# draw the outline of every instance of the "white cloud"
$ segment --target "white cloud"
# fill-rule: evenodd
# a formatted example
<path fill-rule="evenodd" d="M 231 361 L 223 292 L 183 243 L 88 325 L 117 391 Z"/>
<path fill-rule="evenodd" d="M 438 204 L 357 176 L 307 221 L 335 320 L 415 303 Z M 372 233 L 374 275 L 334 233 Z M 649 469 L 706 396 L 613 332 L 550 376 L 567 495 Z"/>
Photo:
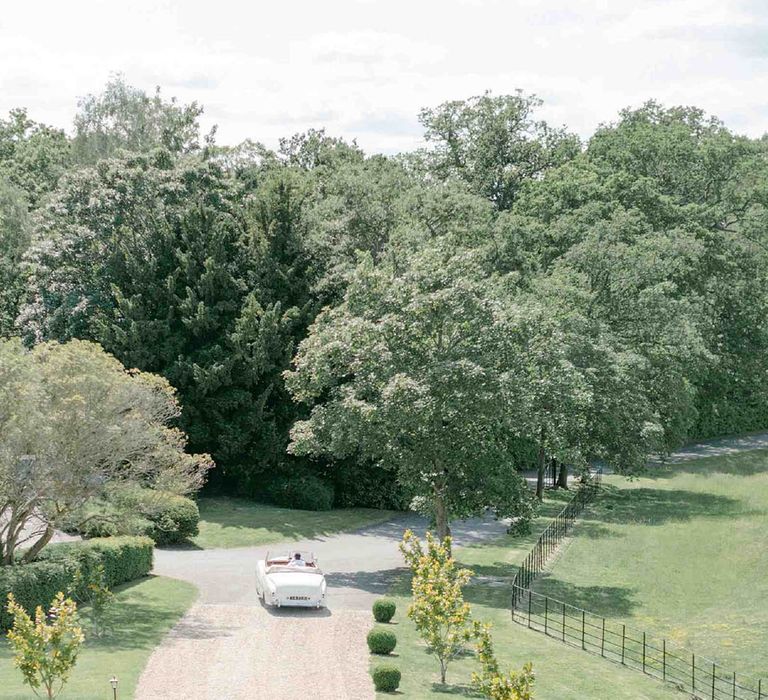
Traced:
<path fill-rule="evenodd" d="M 768 113 L 765 62 L 768 55 L 768 18 L 760 2 L 716 0 L 547 0 L 389 0 L 326 0 L 322 3 L 300 0 L 279 5 L 221 0 L 214 4 L 197 0 L 137 0 L 120 4 L 99 0 L 44 1 L 9 4 L 0 16 L 0 114 L 15 106 L 27 106 L 34 118 L 68 128 L 79 96 L 99 90 L 111 72 L 122 71 L 132 83 L 149 90 L 158 84 L 183 101 L 198 100 L 206 107 L 205 126 L 218 123 L 220 141 L 233 143 L 248 137 L 274 145 L 278 138 L 309 127 L 326 126 L 331 133 L 357 139 L 368 150 L 390 152 L 414 147 L 419 141 L 418 109 L 492 89 L 497 94 L 521 88 L 545 98 L 544 117 L 588 136 L 599 123 L 615 119 L 618 110 L 653 97 L 670 104 L 697 104 L 740 131 L 759 136 L 764 132 Z"/>

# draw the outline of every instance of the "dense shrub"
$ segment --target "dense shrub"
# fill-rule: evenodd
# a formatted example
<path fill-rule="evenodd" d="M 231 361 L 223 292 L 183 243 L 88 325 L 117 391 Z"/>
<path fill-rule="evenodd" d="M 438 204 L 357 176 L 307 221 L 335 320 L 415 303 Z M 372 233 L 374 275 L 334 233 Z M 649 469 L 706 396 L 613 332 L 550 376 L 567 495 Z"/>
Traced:
<path fill-rule="evenodd" d="M 198 534 L 198 528 L 200 516 L 197 504 L 189 498 L 169 493 L 154 493 L 150 496 L 145 496 L 142 511 L 151 524 L 144 533 L 160 545 L 176 543 Z"/>
<path fill-rule="evenodd" d="M 376 690 L 380 692 L 395 692 L 399 686 L 401 679 L 401 671 L 396 667 L 389 664 L 383 664 L 375 667 L 372 674 L 373 679 Z"/>
<path fill-rule="evenodd" d="M 322 479 L 333 486 L 335 498 L 334 502 L 337 507 L 363 507 L 398 510 L 406 510 L 411 499 L 397 479 L 397 472 L 372 463 L 356 461 L 349 459 L 335 462 L 320 474 Z"/>
<path fill-rule="evenodd" d="M 47 607 L 58 592 L 67 590 L 73 582 L 76 570 L 80 569 L 86 581 L 90 579 L 90 573 L 100 562 L 103 566 L 106 583 L 110 588 L 147 575 L 152 568 L 153 542 L 147 537 L 116 537 L 50 545 L 41 552 L 39 559 L 32 563 L 0 567 L 0 629 L 7 629 L 12 621 L 5 608 L 8 593 L 12 592 L 17 601 L 31 614 L 38 605 Z"/>
<path fill-rule="evenodd" d="M 270 495 L 276 504 L 286 507 L 307 510 L 321 511 L 332 509 L 334 502 L 334 491 L 332 487 L 313 474 L 302 474 L 289 477 L 283 481 L 277 482 L 270 488 Z"/>
<path fill-rule="evenodd" d="M 382 623 L 388 623 L 393 618 L 396 611 L 396 605 L 393 600 L 383 598 L 375 601 L 373 605 L 373 614 L 376 621 Z"/>
<path fill-rule="evenodd" d="M 387 630 L 379 629 L 373 629 L 368 633 L 367 638 L 368 647 L 371 653 L 383 655 L 389 654 L 395 649 L 397 642 L 395 634 Z"/>
<path fill-rule="evenodd" d="M 136 489 L 134 493 L 122 494 L 120 507 L 107 500 L 92 501 L 82 508 L 68 516 L 62 527 L 66 532 L 79 534 L 86 538 L 107 537 L 118 535 L 147 535 L 160 545 L 176 543 L 198 534 L 199 512 L 197 504 L 191 499 L 171 493 L 146 489 Z"/>

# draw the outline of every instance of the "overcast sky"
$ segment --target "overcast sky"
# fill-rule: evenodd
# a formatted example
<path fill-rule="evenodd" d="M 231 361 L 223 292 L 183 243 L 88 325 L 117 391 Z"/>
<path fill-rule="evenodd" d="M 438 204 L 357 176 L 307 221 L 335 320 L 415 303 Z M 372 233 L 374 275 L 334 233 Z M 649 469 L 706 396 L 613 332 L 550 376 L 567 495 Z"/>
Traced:
<path fill-rule="evenodd" d="M 123 72 L 130 84 L 149 90 L 160 84 L 164 94 L 205 106 L 204 126 L 219 124 L 219 142 L 233 144 L 247 137 L 272 145 L 281 137 L 312 127 L 325 127 L 332 134 L 356 139 L 366 150 L 392 153 L 420 144 L 419 108 L 490 91 L 500 95 L 520 88 L 544 98 L 543 118 L 588 136 L 599 123 L 614 120 L 621 107 L 636 106 L 653 97 L 667 104 L 695 104 L 722 118 L 733 130 L 755 136 L 765 133 L 768 109 L 768 0 L 285 0 L 281 2 L 188 0 L 30 0 L 4 3 L 0 15 L 0 115 L 12 107 L 26 106 L 33 118 L 69 129 L 79 96 L 99 91 L 112 72 Z"/>

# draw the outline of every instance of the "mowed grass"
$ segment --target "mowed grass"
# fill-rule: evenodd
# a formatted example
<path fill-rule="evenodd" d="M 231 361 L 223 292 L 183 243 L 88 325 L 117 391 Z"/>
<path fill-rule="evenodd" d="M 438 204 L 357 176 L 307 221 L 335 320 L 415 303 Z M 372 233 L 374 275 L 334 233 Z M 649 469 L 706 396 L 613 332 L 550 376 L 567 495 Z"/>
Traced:
<path fill-rule="evenodd" d="M 197 595 L 197 589 L 188 583 L 168 578 L 151 576 L 117 588 L 112 630 L 111 634 L 98 639 L 88 635 L 88 609 L 83 607 L 82 614 L 85 623 L 86 641 L 69 681 L 64 690 L 58 697 L 64 700 L 111 700 L 113 696 L 109 681 L 113 674 L 119 679 L 119 698 L 132 698 L 140 675 L 154 648 L 194 601 Z M 21 674 L 12 662 L 12 653 L 5 639 L 0 642 L 0 700 L 28 700 L 34 695 L 31 689 L 23 684 Z"/>
<path fill-rule="evenodd" d="M 686 646 L 701 656 L 721 662 L 727 670 L 768 680 L 768 451 L 754 451 L 736 455 L 701 459 L 658 469 L 633 482 L 617 476 L 606 478 L 606 492 L 588 508 L 550 574 L 534 584 L 537 591 Z"/>
<path fill-rule="evenodd" d="M 388 520 L 397 515 L 394 511 L 360 508 L 338 509 L 327 511 L 310 511 L 282 508 L 241 499 L 221 497 L 204 497 L 199 499 L 200 516 L 199 535 L 191 539 L 194 545 L 203 549 L 254 546 L 289 540 L 299 540 L 349 531 Z"/>
<path fill-rule="evenodd" d="M 564 504 L 569 495 L 560 491 L 549 494 L 531 535 L 522 537 L 506 536 L 489 543 L 456 549 L 455 554 L 460 563 L 474 571 L 475 575 L 464 591 L 465 599 L 472 605 L 473 619 L 493 622 L 493 636 L 497 654 L 504 667 L 519 669 L 527 660 L 533 663 L 536 676 L 536 700 L 679 700 L 682 696 L 671 688 L 649 678 L 560 643 L 512 622 L 510 612 L 510 581 L 541 530 Z M 379 663 L 395 663 L 403 673 L 399 693 L 410 700 L 435 700 L 448 697 L 474 697 L 470 685 L 471 673 L 479 668 L 471 653 L 449 665 L 446 687 L 440 685 L 438 663 L 427 651 L 415 628 L 406 615 L 409 599 L 409 579 L 405 575 L 391 592 L 399 607 L 392 628 L 398 638 L 398 645 L 392 658 L 371 657 L 372 667 Z M 379 693 L 377 697 L 383 699 L 393 695 Z"/>

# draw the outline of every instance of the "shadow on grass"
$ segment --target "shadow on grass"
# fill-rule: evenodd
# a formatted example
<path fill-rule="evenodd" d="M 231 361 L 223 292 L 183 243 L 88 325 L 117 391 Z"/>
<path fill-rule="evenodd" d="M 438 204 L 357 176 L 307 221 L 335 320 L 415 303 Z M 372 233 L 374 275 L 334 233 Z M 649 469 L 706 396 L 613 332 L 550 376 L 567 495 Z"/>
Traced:
<path fill-rule="evenodd" d="M 360 522 L 359 528 L 365 528 L 367 519 L 374 523 L 389 519 L 400 520 L 400 515 L 391 511 L 380 511 L 364 508 L 336 509 L 329 511 L 310 511 L 285 508 L 238 498 L 218 496 L 201 497 L 198 502 L 202 521 L 215 525 L 233 534 L 239 530 L 250 531 L 256 528 L 263 528 L 278 533 L 285 539 L 312 539 L 338 533 L 349 529 L 350 520 Z"/>
<path fill-rule="evenodd" d="M 410 592 L 410 575 L 405 567 L 378 571 L 340 572 L 326 574 L 326 580 L 329 587 L 335 587 L 352 588 L 383 596 L 393 593 L 400 592 L 406 595 Z"/>
<path fill-rule="evenodd" d="M 599 616 L 609 618 L 623 618 L 630 617 L 639 605 L 633 599 L 634 591 L 628 587 L 594 585 L 590 586 L 579 586 L 560 580 L 549 574 L 545 574 L 535 582 L 534 588 L 535 592 L 578 608 L 585 609 Z"/>
<path fill-rule="evenodd" d="M 586 517 L 592 521 L 617 524 L 638 523 L 648 525 L 662 525 L 675 522 L 684 522 L 696 517 L 730 517 L 743 512 L 744 505 L 741 501 L 726 496 L 688 491 L 646 488 L 618 489 L 612 486 L 605 486 L 605 493 L 590 506 Z M 587 523 L 582 521 L 578 527 L 585 527 Z"/>
<path fill-rule="evenodd" d="M 170 609 L 164 601 L 147 596 L 146 600 L 138 600 L 134 598 L 120 598 L 110 613 L 109 622 L 110 633 L 100 637 L 90 637 L 87 644 L 93 648 L 107 648 L 114 651 L 126 649 L 142 649 L 155 646 L 166 632 L 179 618 L 183 611 L 175 607 Z M 115 588 L 115 593 L 123 594 L 156 576 L 149 576 Z M 87 623 L 90 617 L 87 607 L 84 611 L 84 617 Z"/>
<path fill-rule="evenodd" d="M 647 475 L 653 478 L 670 478 L 682 473 L 707 475 L 726 474 L 749 476 L 760 474 L 768 474 L 768 449 L 759 449 L 753 451 L 730 454 L 706 453 L 692 459 L 677 460 L 671 458 L 660 464 L 654 466 Z"/>
<path fill-rule="evenodd" d="M 472 698 L 482 698 L 482 695 L 473 690 L 471 686 L 464 684 L 452 684 L 448 683 L 442 684 L 434 681 L 431 686 L 432 692 L 438 694 L 446 694 L 455 695 Z"/>

